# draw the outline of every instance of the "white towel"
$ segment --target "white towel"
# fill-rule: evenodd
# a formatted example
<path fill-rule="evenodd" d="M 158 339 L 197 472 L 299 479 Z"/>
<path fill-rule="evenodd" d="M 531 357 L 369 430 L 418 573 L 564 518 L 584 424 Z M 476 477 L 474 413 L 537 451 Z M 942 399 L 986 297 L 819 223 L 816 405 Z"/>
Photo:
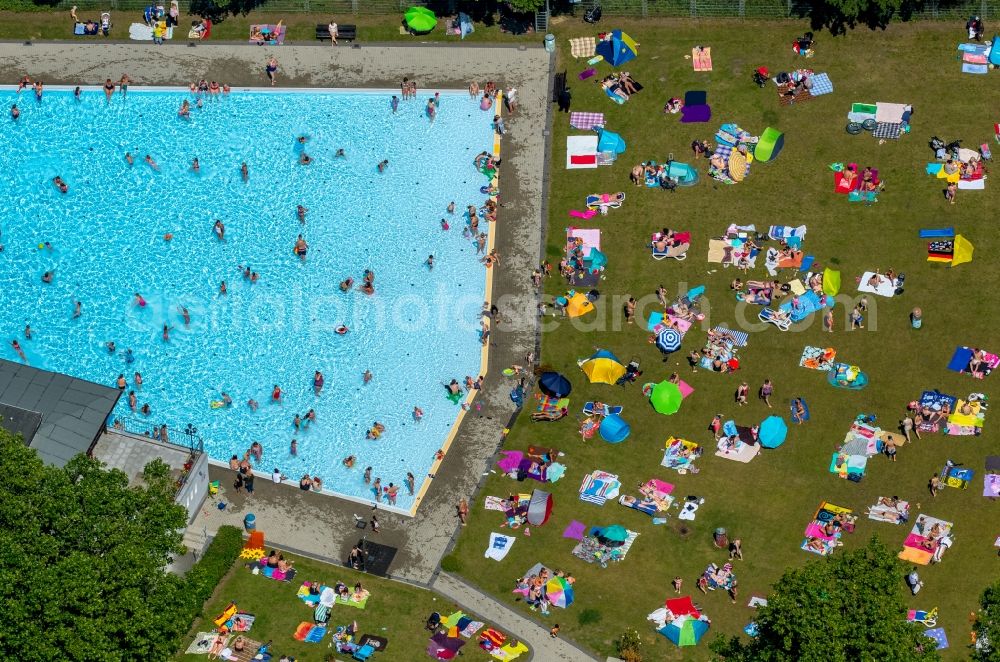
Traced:
<path fill-rule="evenodd" d="M 877 102 L 875 118 L 876 122 L 883 123 L 898 124 L 903 121 L 903 115 L 907 107 L 906 104 Z"/>
<path fill-rule="evenodd" d="M 515 537 L 498 533 L 491 532 L 489 544 L 484 556 L 500 562 L 508 553 L 516 540 Z"/>
<path fill-rule="evenodd" d="M 879 275 L 877 286 L 873 287 L 869 284 L 869 279 L 876 274 L 873 272 L 865 272 L 862 276 L 861 280 L 858 285 L 858 291 L 875 294 L 890 298 L 894 296 L 895 292 L 895 285 L 885 276 Z"/>

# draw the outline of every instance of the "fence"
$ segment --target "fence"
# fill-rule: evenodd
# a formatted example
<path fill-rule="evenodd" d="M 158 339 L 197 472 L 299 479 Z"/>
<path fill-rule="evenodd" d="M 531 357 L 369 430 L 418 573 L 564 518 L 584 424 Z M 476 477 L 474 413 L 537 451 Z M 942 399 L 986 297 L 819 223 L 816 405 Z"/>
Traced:
<path fill-rule="evenodd" d="M 571 9 L 582 16 L 582 10 L 599 3 L 605 16 L 641 17 L 716 18 L 802 18 L 811 16 L 813 3 L 806 0 L 581 0 L 575 3 L 551 0 L 552 14 L 559 14 Z M 461 7 L 462 3 L 453 3 L 429 0 L 264 0 L 258 9 L 272 13 L 296 13 L 309 12 L 336 15 L 375 15 L 402 14 L 409 6 L 430 4 L 435 9 L 451 4 Z M 987 20 L 1000 18 L 1000 0 L 958 0 L 954 2 L 927 0 L 906 17 L 917 19 L 935 19 L 964 20 L 975 13 Z M 60 0 L 54 7 L 68 11 L 75 4 L 81 9 L 141 12 L 147 5 L 168 5 L 167 0 Z M 180 0 L 180 10 L 186 14 L 191 0 Z M 0 0 L 0 9 L 7 3 Z"/>
<path fill-rule="evenodd" d="M 198 430 L 190 425 L 183 429 L 167 427 L 167 440 L 162 439 L 159 431 L 163 426 L 151 422 L 125 417 L 116 417 L 111 429 L 127 432 L 135 435 L 148 437 L 162 443 L 181 448 L 196 454 L 204 454 L 204 441 L 198 434 Z"/>

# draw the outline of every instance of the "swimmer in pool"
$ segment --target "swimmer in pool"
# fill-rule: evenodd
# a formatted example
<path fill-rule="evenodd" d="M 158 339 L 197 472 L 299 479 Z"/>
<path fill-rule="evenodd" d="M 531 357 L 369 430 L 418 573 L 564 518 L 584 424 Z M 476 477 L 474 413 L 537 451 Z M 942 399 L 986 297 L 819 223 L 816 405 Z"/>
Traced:
<path fill-rule="evenodd" d="M 297 142 L 302 145 L 305 145 L 308 139 L 306 135 L 302 135 L 297 138 Z"/>
<path fill-rule="evenodd" d="M 26 324 L 24 331 L 24 335 L 26 340 L 31 340 L 32 338 L 32 330 L 30 326 L 30 324 Z"/>
<path fill-rule="evenodd" d="M 275 384 L 272 391 L 271 398 L 273 402 L 280 402 L 282 397 L 282 391 L 279 385 Z"/>
<path fill-rule="evenodd" d="M 346 158 L 346 154 L 344 149 L 343 148 L 339 148 L 336 152 L 335 154 L 335 158 Z"/>
<path fill-rule="evenodd" d="M 213 227 L 213 231 L 217 237 L 221 241 L 225 241 L 225 226 L 222 221 L 217 219 Z"/>
<path fill-rule="evenodd" d="M 391 101 L 390 103 L 393 115 L 398 112 L 399 103 L 399 99 L 396 95 L 392 95 Z"/>
<path fill-rule="evenodd" d="M 74 301 L 74 307 L 73 318 L 75 319 L 81 317 L 82 313 L 82 303 L 79 301 Z"/>
<path fill-rule="evenodd" d="M 52 181 L 55 186 L 59 189 L 61 193 L 67 193 L 69 188 L 65 181 L 59 176 L 55 176 Z"/>
<path fill-rule="evenodd" d="M 141 373 L 135 371 L 134 376 L 134 381 L 136 388 L 141 389 L 143 383 L 143 379 Z"/>
<path fill-rule="evenodd" d="M 337 334 L 344 335 L 350 330 L 344 325 L 338 325 L 335 330 Z"/>
<path fill-rule="evenodd" d="M 134 412 L 137 408 L 137 397 L 134 391 L 130 391 L 128 395 L 128 401 L 130 409 Z"/>
<path fill-rule="evenodd" d="M 433 98 L 428 100 L 426 106 L 425 111 L 432 124 L 434 120 L 436 115 L 437 108 Z"/>
<path fill-rule="evenodd" d="M 81 95 L 82 91 L 80 86 L 76 86 L 74 90 L 74 97 L 77 102 L 81 101 Z"/>
<path fill-rule="evenodd" d="M 296 240 L 293 251 L 302 261 L 305 261 L 308 249 L 308 245 L 300 233 Z"/>
<path fill-rule="evenodd" d="M 116 350 L 116 345 L 114 341 L 110 341 L 106 343 L 106 348 L 109 354 L 114 354 Z"/>
<path fill-rule="evenodd" d="M 180 306 L 179 311 L 181 315 L 184 322 L 185 327 L 189 327 L 191 320 L 189 312 L 186 307 Z"/>
<path fill-rule="evenodd" d="M 247 183 L 249 175 L 248 172 L 248 167 L 246 163 L 247 162 L 243 162 L 240 169 L 243 181 Z"/>
<path fill-rule="evenodd" d="M 348 277 L 340 283 L 339 287 L 342 292 L 347 292 L 353 285 L 354 281 L 352 277 Z"/>
<path fill-rule="evenodd" d="M 125 359 L 126 364 L 130 364 L 134 363 L 135 359 L 132 349 L 127 347 L 124 359 Z"/>
<path fill-rule="evenodd" d="M 255 283 L 259 281 L 260 277 L 260 275 L 256 272 L 251 272 L 250 279 L 249 279 L 251 283 Z"/>
<path fill-rule="evenodd" d="M 300 155 L 299 160 L 299 164 L 303 165 L 307 165 L 312 164 L 313 158 L 308 155 L 303 151 Z"/>
<path fill-rule="evenodd" d="M 232 406 L 233 402 L 232 398 L 225 392 L 220 392 L 221 397 L 225 407 L 228 408 Z"/>
<path fill-rule="evenodd" d="M 142 308 L 146 307 L 147 303 L 143 297 L 138 293 L 134 293 L 134 303 L 138 306 Z"/>
<path fill-rule="evenodd" d="M 12 120 L 17 120 L 20 115 L 20 111 L 16 104 L 11 106 L 10 113 Z"/>
<path fill-rule="evenodd" d="M 178 116 L 186 119 L 190 119 L 190 103 L 187 99 L 183 100 L 180 108 L 178 112 Z"/>
<path fill-rule="evenodd" d="M 144 403 L 140 411 L 143 415 L 148 416 L 151 414 L 151 408 L 149 404 L 150 403 Z"/>
<path fill-rule="evenodd" d="M 423 412 L 419 407 L 415 406 L 413 410 L 413 417 L 416 422 L 420 422 L 424 416 Z"/>
<path fill-rule="evenodd" d="M 127 382 L 123 374 L 119 374 L 119 375 L 116 381 L 116 384 L 119 389 L 125 389 L 127 385 Z"/>
<path fill-rule="evenodd" d="M 27 358 L 18 340 L 14 339 L 16 340 L 12 340 L 10 344 L 20 358 L 27 364 Z"/>
<path fill-rule="evenodd" d="M 54 276 L 54 272 L 50 270 L 43 273 L 41 278 L 42 282 L 48 284 L 52 283 Z"/>
<path fill-rule="evenodd" d="M 248 407 L 253 411 L 257 411 L 259 405 L 257 401 L 251 398 L 247 402 Z"/>
<path fill-rule="evenodd" d="M 306 213 L 308 212 L 308 208 L 306 208 L 302 205 L 297 205 L 297 217 L 301 223 L 306 223 Z"/>
<path fill-rule="evenodd" d="M 452 200 L 447 207 L 447 213 L 450 214 L 454 214 L 454 213 L 456 209 L 456 203 Z"/>
<path fill-rule="evenodd" d="M 196 173 L 200 172 L 200 165 L 199 161 L 197 157 L 195 157 L 192 162 L 192 171 Z"/>
<path fill-rule="evenodd" d="M 325 381 L 323 374 L 318 370 L 314 372 L 313 385 L 314 393 L 318 396 L 321 392 L 323 388 Z"/>
<path fill-rule="evenodd" d="M 428 270 L 432 270 L 434 265 L 434 256 L 430 254 L 425 262 L 425 263 L 428 268 Z"/>
<path fill-rule="evenodd" d="M 172 328 L 166 324 L 164 324 L 162 330 L 162 340 L 169 343 L 170 339 L 169 333 Z"/>
<path fill-rule="evenodd" d="M 373 377 L 372 373 L 367 368 L 363 374 L 363 384 L 367 384 L 371 381 Z"/>
<path fill-rule="evenodd" d="M 378 164 L 377 168 L 379 173 L 383 173 L 388 166 L 389 165 L 389 161 L 388 160 L 384 160 Z"/>
<path fill-rule="evenodd" d="M 345 457 L 342 462 L 344 466 L 348 468 L 352 468 L 356 462 L 356 458 L 354 455 L 350 455 Z"/>
<path fill-rule="evenodd" d="M 224 296 L 228 294 L 227 285 L 225 280 L 224 280 L 220 282 L 219 290 L 219 294 L 220 296 Z"/>
<path fill-rule="evenodd" d="M 446 231 L 450 229 L 450 225 L 448 224 L 447 220 L 442 218 L 440 222 L 442 230 Z"/>
<path fill-rule="evenodd" d="M 125 154 L 125 160 L 131 168 L 134 164 L 134 158 L 131 152 L 127 151 Z"/>
<path fill-rule="evenodd" d="M 144 159 L 145 163 L 151 167 L 155 171 L 159 171 L 160 169 L 156 162 L 155 162 L 151 156 L 147 154 Z"/>

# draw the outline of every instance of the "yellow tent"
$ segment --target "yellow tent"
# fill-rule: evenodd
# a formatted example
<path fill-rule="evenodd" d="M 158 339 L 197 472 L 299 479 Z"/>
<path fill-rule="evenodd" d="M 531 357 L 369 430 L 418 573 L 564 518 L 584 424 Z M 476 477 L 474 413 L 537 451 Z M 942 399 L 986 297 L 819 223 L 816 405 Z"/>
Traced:
<path fill-rule="evenodd" d="M 626 370 L 625 366 L 611 354 L 605 351 L 599 351 L 592 357 L 581 363 L 580 367 L 587 376 L 591 383 L 596 383 L 615 384 L 619 378 L 625 374 Z"/>
<path fill-rule="evenodd" d="M 578 317 L 593 311 L 594 307 L 593 303 L 582 293 L 575 293 L 568 301 L 566 308 L 567 315 L 571 318 Z"/>
<path fill-rule="evenodd" d="M 952 267 L 972 261 L 974 246 L 966 239 L 961 235 L 956 235 L 954 242 L 953 256 L 950 267 Z"/>

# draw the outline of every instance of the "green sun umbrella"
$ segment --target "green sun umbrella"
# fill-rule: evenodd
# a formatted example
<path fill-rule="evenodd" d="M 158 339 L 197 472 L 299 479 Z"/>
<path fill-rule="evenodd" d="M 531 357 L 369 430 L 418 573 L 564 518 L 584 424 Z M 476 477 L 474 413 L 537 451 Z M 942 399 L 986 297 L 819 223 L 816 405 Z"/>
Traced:
<path fill-rule="evenodd" d="M 667 381 L 663 381 L 656 385 L 650 394 L 650 401 L 654 409 L 660 414 L 669 415 L 676 413 L 680 408 L 683 397 L 677 384 Z"/>
<path fill-rule="evenodd" d="M 437 23 L 437 19 L 434 12 L 422 6 L 415 6 L 409 8 L 404 15 L 404 19 L 407 27 L 412 31 L 416 33 L 427 33 L 434 29 Z"/>

